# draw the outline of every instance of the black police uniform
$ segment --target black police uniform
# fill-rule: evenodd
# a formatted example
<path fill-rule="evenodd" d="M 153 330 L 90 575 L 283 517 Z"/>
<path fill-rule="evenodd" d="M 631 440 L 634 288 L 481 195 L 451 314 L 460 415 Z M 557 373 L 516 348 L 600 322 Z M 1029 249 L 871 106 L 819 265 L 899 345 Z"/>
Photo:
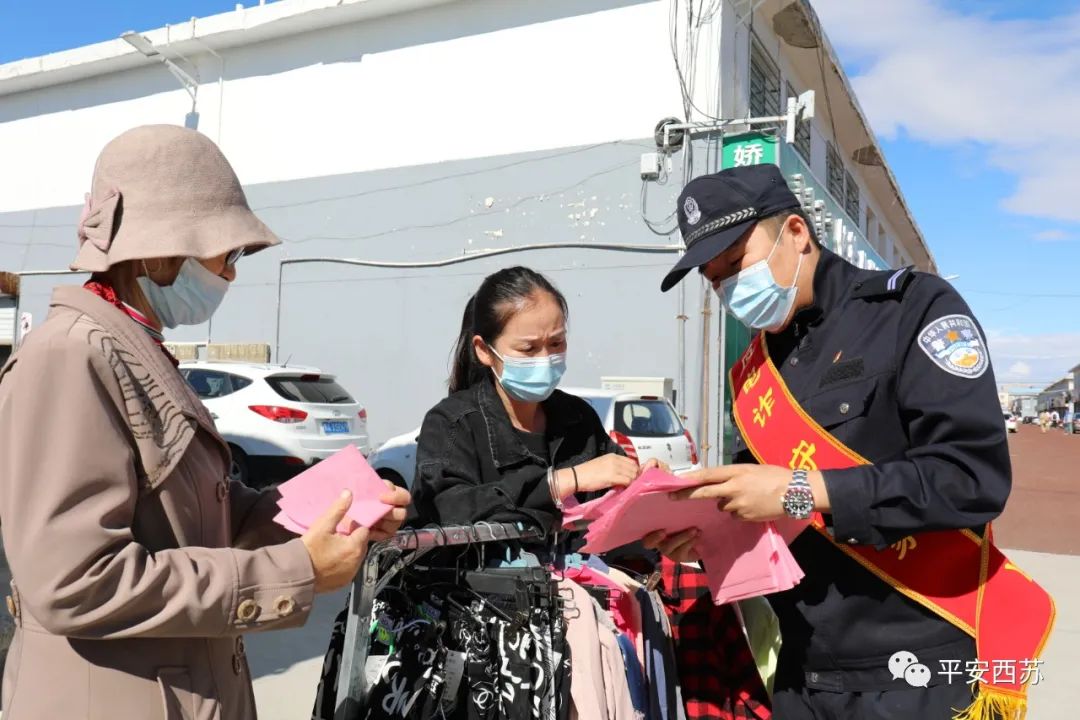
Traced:
<path fill-rule="evenodd" d="M 942 278 L 909 270 L 863 271 L 824 249 L 815 272 L 813 306 L 799 312 L 786 330 L 767 336 L 770 354 L 797 402 L 830 433 L 873 464 L 823 473 L 833 513 L 825 517 L 837 541 L 884 548 L 910 535 L 933 530 L 971 528 L 978 532 L 1002 511 L 1011 487 L 1010 459 L 994 381 L 982 334 L 961 297 Z M 976 657 L 973 638 L 890 587 L 816 533 L 805 532 L 790 547 L 806 576 L 794 589 L 769 597 L 780 621 L 783 643 L 778 665 L 773 707 L 776 720 L 811 718 L 947 718 L 973 699 L 965 676 L 943 675 L 944 668 L 964 667 Z M 933 672 L 930 689 L 911 688 L 904 680 L 894 680 L 887 666 L 891 654 L 908 650 Z M 740 437 L 736 437 L 736 462 L 755 462 Z M 948 360 L 952 347 L 963 365 Z M 969 355 L 964 349 L 972 341 L 979 343 Z"/>
<path fill-rule="evenodd" d="M 1006 436 L 984 336 L 966 304 L 944 279 L 910 270 L 862 271 L 824 248 L 814 273 L 813 305 L 798 312 L 785 331 L 767 335 L 769 352 L 796 401 L 824 428 L 872 464 L 823 473 L 832 510 L 825 520 L 838 542 L 873 545 L 880 550 L 921 532 L 968 527 L 978 532 L 1002 511 L 1011 487 L 1011 471 Z M 792 590 L 769 597 L 781 623 L 782 645 L 774 687 L 773 710 L 776 720 L 872 718 L 948 718 L 973 700 L 966 674 L 946 674 L 976 658 L 974 639 L 895 590 L 816 532 L 805 532 L 792 543 L 792 552 L 806 575 Z M 693 179 L 679 196 L 677 212 L 686 251 L 660 285 L 664 292 L 735 244 L 760 220 L 800 206 L 776 165 L 759 165 L 732 169 Z M 932 672 L 929 688 L 914 688 L 888 671 L 889 657 L 900 651 L 912 652 Z M 756 462 L 737 433 L 736 462 Z"/>

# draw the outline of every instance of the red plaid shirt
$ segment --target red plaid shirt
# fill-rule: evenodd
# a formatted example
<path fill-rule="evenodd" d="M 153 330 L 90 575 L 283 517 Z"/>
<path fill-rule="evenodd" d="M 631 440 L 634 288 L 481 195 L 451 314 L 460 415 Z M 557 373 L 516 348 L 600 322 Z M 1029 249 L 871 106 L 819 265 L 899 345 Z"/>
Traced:
<path fill-rule="evenodd" d="M 772 717 L 768 696 L 738 618 L 730 605 L 717 606 L 712 601 L 705 574 L 701 571 L 664 558 L 661 566 L 664 604 L 671 622 L 680 683 L 688 720 L 768 720 Z"/>

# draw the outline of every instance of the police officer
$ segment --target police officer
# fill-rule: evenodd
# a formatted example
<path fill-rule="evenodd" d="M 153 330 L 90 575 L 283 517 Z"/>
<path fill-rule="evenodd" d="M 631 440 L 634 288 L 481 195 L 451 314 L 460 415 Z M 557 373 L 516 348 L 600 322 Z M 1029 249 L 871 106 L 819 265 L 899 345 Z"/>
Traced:
<path fill-rule="evenodd" d="M 678 217 L 687 251 L 661 283 L 666 292 L 695 267 L 712 285 L 727 311 L 754 331 L 765 331 L 768 351 L 795 400 L 821 427 L 872 463 L 847 469 L 795 473 L 788 467 L 757 465 L 742 437 L 736 437 L 736 465 L 704 470 L 696 476 L 703 484 L 683 497 L 717 499 L 721 509 L 752 522 L 807 515 L 805 485 L 835 542 L 884 548 L 924 531 L 982 527 L 1002 511 L 1012 482 L 1005 430 L 998 418 L 999 401 L 982 330 L 957 292 L 940 277 L 907 268 L 881 271 L 861 270 L 822 246 L 778 169 L 771 164 L 725 170 L 691 180 L 679 198 Z M 772 709 L 777 720 L 836 718 L 947 718 L 972 703 L 972 690 L 961 670 L 977 656 L 974 638 L 873 575 L 820 532 L 804 531 L 790 547 L 805 576 L 796 588 L 768 597 L 780 621 L 782 639 Z M 916 687 L 894 676 L 888 661 L 899 651 L 908 651 L 933 672 L 928 687 Z M 697 560 L 694 530 L 668 537 L 650 536 L 646 541 L 677 561 Z M 961 667 L 960 678 L 941 671 Z"/>

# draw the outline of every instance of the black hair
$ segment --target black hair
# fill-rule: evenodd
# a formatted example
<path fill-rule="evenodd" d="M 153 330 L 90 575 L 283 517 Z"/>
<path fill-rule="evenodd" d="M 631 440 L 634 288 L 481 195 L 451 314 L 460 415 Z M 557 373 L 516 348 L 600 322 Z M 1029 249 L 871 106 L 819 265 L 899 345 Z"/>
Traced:
<path fill-rule="evenodd" d="M 788 218 L 792 216 L 797 216 L 804 221 L 813 243 L 820 248 L 822 245 L 813 223 L 801 209 L 787 209 L 764 218 L 760 222 L 765 224 L 775 233 L 779 233 L 781 228 Z"/>
<path fill-rule="evenodd" d="M 528 299 L 538 292 L 545 292 L 555 299 L 566 318 L 568 311 L 566 299 L 558 289 L 544 276 L 526 267 L 516 266 L 501 270 L 485 278 L 480 287 L 467 303 L 463 316 L 460 333 L 453 354 L 453 362 L 448 391 L 452 394 L 472 386 L 485 378 L 490 369 L 481 363 L 477 357 L 473 345 L 473 337 L 479 335 L 490 347 L 502 333 L 507 323 Z"/>

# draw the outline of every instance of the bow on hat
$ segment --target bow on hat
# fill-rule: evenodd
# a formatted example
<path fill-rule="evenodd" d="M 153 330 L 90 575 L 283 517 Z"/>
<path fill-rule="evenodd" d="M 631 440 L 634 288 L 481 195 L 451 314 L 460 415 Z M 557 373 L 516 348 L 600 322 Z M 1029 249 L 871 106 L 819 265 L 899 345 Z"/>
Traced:
<path fill-rule="evenodd" d="M 85 202 L 78 225 L 78 235 L 80 247 L 88 241 L 96 248 L 103 253 L 107 253 L 112 243 L 116 211 L 121 199 L 121 192 L 116 189 L 110 189 L 104 198 L 97 202 L 93 202 L 90 192 L 85 195 Z"/>

